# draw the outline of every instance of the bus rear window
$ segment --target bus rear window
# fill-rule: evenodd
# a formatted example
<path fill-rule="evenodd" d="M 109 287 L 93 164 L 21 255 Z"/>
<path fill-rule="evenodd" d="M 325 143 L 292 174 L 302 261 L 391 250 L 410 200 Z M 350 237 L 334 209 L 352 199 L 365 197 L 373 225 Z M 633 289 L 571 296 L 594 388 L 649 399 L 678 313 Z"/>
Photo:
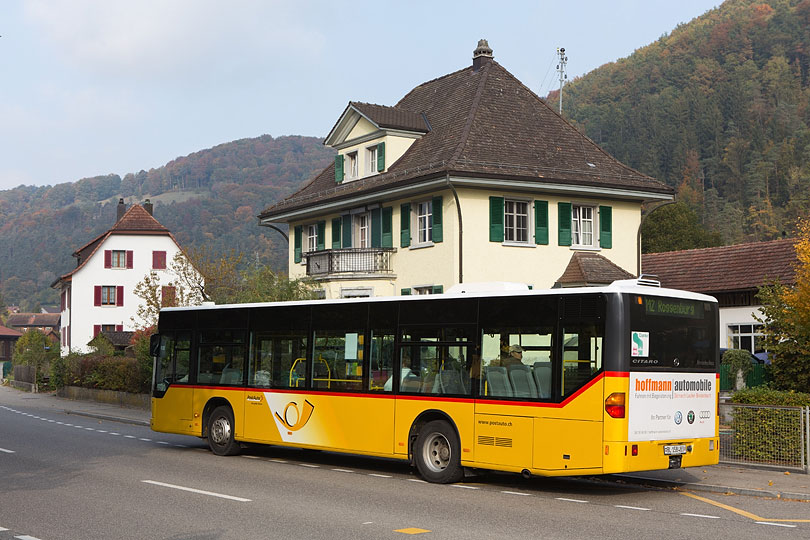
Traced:
<path fill-rule="evenodd" d="M 662 368 L 677 370 L 687 370 L 692 369 L 712 371 L 716 370 L 717 332 L 717 308 L 715 303 L 675 298 L 650 296 L 630 295 L 630 306 L 629 330 L 630 336 L 629 364 L 631 369 Z"/>

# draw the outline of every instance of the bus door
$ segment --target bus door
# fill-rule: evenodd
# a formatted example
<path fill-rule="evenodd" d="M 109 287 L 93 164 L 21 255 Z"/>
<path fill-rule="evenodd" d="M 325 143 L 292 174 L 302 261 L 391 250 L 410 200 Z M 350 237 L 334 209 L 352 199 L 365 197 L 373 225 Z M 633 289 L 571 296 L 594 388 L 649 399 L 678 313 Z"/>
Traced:
<path fill-rule="evenodd" d="M 154 368 L 154 383 L 152 405 L 152 428 L 157 431 L 176 432 L 195 434 L 192 423 L 192 388 L 188 386 L 189 378 L 189 366 L 191 341 L 189 332 L 172 332 L 161 335 L 159 353 Z"/>

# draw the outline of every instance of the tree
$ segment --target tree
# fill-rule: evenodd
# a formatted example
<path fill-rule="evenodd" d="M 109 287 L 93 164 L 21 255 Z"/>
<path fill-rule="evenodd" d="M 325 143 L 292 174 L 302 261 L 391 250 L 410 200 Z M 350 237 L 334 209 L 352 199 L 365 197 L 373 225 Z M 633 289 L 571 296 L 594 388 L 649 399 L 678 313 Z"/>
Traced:
<path fill-rule="evenodd" d="M 658 208 L 648 215 L 641 228 L 642 253 L 654 253 L 706 247 L 712 247 L 722 245 L 722 240 L 719 234 L 715 232 L 709 232 L 700 225 L 697 215 L 683 202 L 676 203 Z"/>
<path fill-rule="evenodd" d="M 162 307 L 170 307 L 199 305 L 206 299 L 201 292 L 203 281 L 199 274 L 182 253 L 178 252 L 175 256 L 169 268 L 175 279 L 167 284 L 163 283 L 157 273 L 153 270 L 148 274 L 135 286 L 134 294 L 142 300 L 136 311 L 137 321 L 134 316 L 132 319 L 140 329 L 157 326 L 159 312 Z"/>
<path fill-rule="evenodd" d="M 758 296 L 762 305 L 762 316 L 756 319 L 764 325 L 763 329 L 765 344 L 772 362 L 773 383 L 780 389 L 804 392 L 810 391 L 810 219 L 805 219 L 798 226 L 799 235 L 796 244 L 797 263 L 795 267 L 796 283 L 793 287 L 778 283 L 772 283 L 760 288 Z"/>
<path fill-rule="evenodd" d="M 286 301 L 310 299 L 316 299 L 315 287 L 310 279 L 289 279 L 287 275 L 273 272 L 269 267 L 259 266 L 242 272 L 243 284 L 240 292 L 237 298 L 237 302 Z"/>
<path fill-rule="evenodd" d="M 16 342 L 12 360 L 15 365 L 27 365 L 36 367 L 39 374 L 42 367 L 47 365 L 51 360 L 58 357 L 60 353 L 58 345 L 54 344 L 51 340 L 40 331 L 35 328 L 25 332 Z"/>

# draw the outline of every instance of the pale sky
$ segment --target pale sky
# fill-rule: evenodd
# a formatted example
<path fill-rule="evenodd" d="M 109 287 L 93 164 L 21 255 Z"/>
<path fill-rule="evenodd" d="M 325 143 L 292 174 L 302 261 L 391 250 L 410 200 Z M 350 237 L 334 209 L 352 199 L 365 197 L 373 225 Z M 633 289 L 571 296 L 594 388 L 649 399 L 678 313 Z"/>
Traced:
<path fill-rule="evenodd" d="M 568 57 L 567 72 L 570 79 L 628 55 L 721 3 L 715 0 L 680 0 L 452 1 L 410 1 L 167 0 L 1 0 L 0 15 L 0 191 L 22 184 L 51 185 L 103 174 L 123 174 L 159 167 L 177 157 L 240 138 L 291 135 L 326 136 L 349 100 L 392 105 L 416 85 L 468 66 L 479 38 L 487 38 L 497 61 L 542 97 L 557 86 L 556 49 L 564 46 Z"/>

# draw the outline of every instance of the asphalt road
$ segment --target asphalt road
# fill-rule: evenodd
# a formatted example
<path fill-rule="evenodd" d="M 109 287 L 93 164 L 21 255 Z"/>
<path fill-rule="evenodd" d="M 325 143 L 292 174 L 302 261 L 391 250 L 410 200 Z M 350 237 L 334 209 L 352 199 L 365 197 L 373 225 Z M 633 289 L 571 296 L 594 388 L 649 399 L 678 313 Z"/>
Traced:
<path fill-rule="evenodd" d="M 435 485 L 422 482 L 405 463 L 275 447 L 251 447 L 240 457 L 215 457 L 200 439 L 154 433 L 144 427 L 82 417 L 41 409 L 16 399 L 14 403 L 0 403 L 0 539 L 179 539 L 274 538 L 385 539 L 411 534 L 437 538 L 598 538 L 602 539 L 677 538 L 810 538 L 810 522 L 780 520 L 809 520 L 810 504 L 752 497 L 696 494 L 623 485 L 592 480 L 523 478 L 514 475 L 478 474 L 456 485 Z"/>

